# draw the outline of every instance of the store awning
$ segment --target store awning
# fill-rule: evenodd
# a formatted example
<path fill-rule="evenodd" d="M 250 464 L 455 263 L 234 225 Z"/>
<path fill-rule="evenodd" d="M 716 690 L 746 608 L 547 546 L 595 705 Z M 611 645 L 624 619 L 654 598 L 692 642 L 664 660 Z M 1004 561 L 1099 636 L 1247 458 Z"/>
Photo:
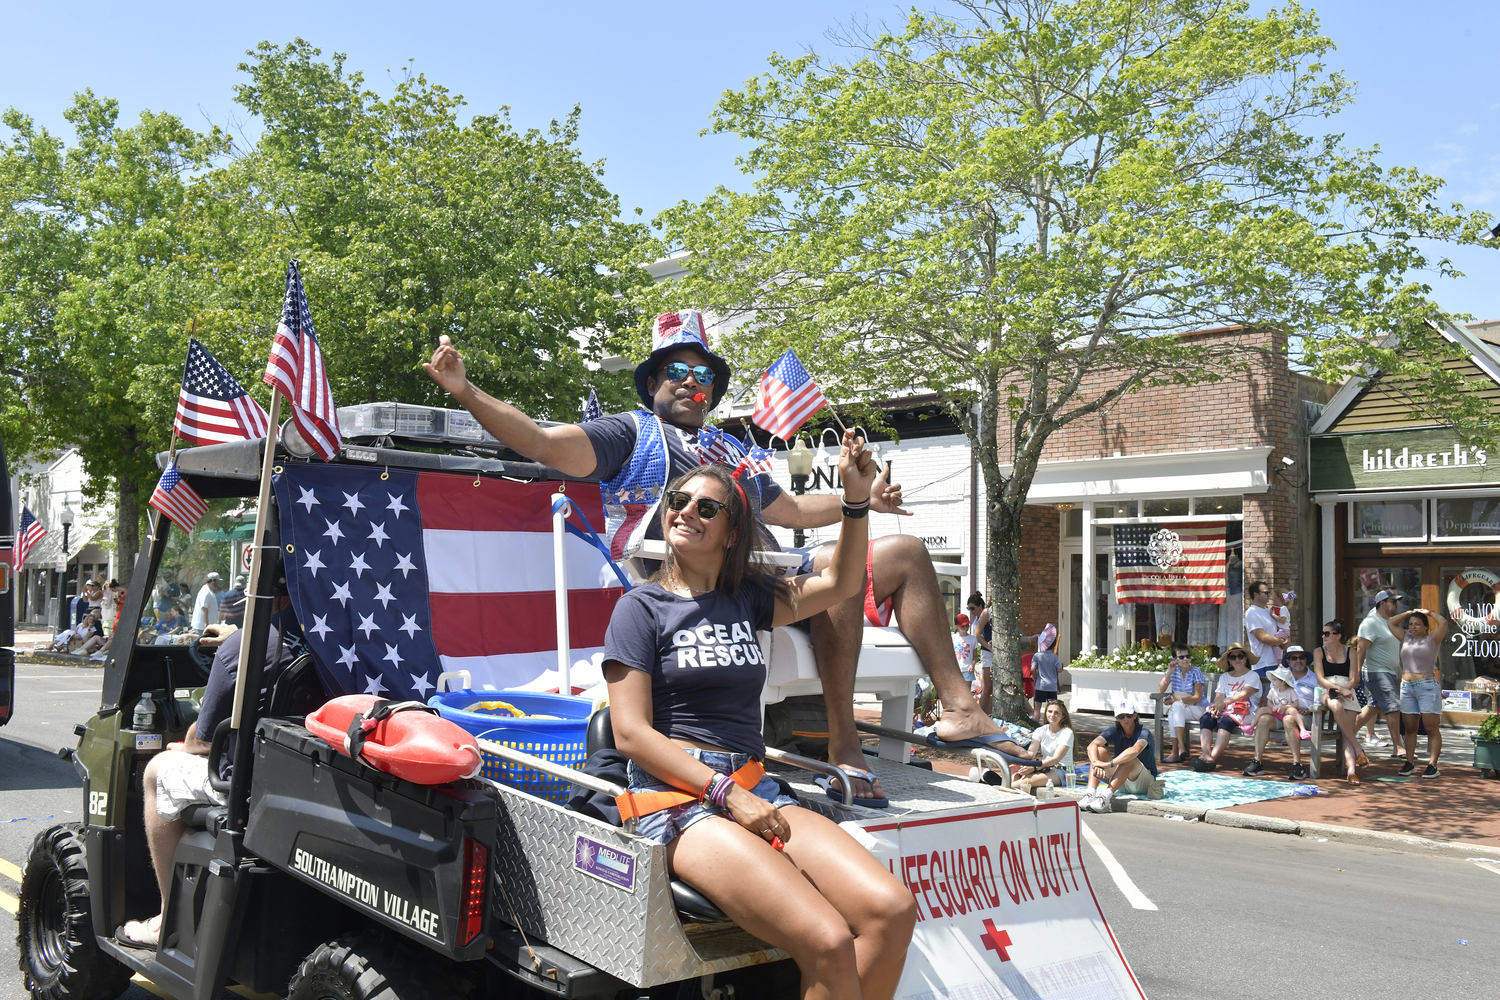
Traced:
<path fill-rule="evenodd" d="M 52 569 L 63 554 L 62 544 L 63 534 L 60 526 L 50 530 L 29 552 L 23 569 Z M 68 557 L 70 562 L 76 561 L 80 553 L 99 535 L 107 533 L 105 528 L 84 526 L 75 524 L 68 534 Z"/>
<path fill-rule="evenodd" d="M 1264 493 L 1268 490 L 1268 458 L 1273 450 L 1269 445 L 1238 449 L 1224 449 L 1059 461 L 1040 461 L 1027 496 L 1027 503 L 1081 502 L 1114 498 L 1142 498 L 1238 495 Z M 1002 472 L 1008 475 L 1011 467 L 1002 465 Z"/>
<path fill-rule="evenodd" d="M 241 524 L 227 530 L 215 529 L 206 529 L 197 533 L 198 540 L 219 542 L 224 541 L 246 541 L 254 536 L 254 524 Z"/>

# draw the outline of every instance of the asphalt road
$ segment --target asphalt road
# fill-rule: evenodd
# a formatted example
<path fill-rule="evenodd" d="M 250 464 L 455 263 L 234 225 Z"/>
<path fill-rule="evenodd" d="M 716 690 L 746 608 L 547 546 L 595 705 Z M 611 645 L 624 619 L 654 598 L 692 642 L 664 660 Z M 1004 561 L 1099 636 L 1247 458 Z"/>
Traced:
<path fill-rule="evenodd" d="M 1484 995 L 1493 979 L 1493 962 L 1482 962 L 1500 943 L 1500 866 L 1124 814 L 1088 815 L 1085 821 L 1153 910 L 1136 909 L 1091 844 L 1085 855 L 1094 889 L 1132 967 L 1151 1000 L 1190 1000 L 1218 996 L 1455 1000 Z M 0 906 L 17 893 L 15 878 L 36 833 L 55 823 L 80 821 L 82 805 L 77 777 L 70 763 L 56 758 L 57 747 L 74 744 L 73 727 L 96 711 L 103 673 L 97 669 L 18 665 L 16 717 L 0 731 L 0 895 Z M 0 1000 L 24 997 L 9 914 L 0 918 Z M 153 993 L 136 984 L 124 995 L 131 1000 L 149 1000 Z M 244 1000 L 226 990 L 220 1000 Z"/>

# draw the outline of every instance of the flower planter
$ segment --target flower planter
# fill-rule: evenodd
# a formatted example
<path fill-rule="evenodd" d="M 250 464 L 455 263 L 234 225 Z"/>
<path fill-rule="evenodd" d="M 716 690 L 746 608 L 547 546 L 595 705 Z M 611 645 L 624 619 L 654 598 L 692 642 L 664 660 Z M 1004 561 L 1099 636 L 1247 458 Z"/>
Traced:
<path fill-rule="evenodd" d="M 1484 741 L 1474 740 L 1474 765 L 1487 778 L 1492 771 L 1500 775 L 1500 741 Z"/>
<path fill-rule="evenodd" d="M 1090 710 L 1113 712 L 1118 701 L 1128 700 L 1138 712 L 1147 716 L 1154 714 L 1154 704 L 1151 695 L 1157 692 L 1163 676 L 1162 672 L 1069 668 L 1072 685 L 1071 711 Z"/>

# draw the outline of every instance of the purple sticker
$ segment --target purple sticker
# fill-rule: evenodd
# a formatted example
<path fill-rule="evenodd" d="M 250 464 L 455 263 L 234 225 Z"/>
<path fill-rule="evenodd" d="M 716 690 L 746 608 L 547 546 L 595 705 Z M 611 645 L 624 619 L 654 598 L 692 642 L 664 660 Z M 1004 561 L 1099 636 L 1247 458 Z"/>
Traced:
<path fill-rule="evenodd" d="M 599 879 L 620 888 L 633 892 L 635 859 L 631 854 L 579 835 L 575 842 L 575 869 L 585 874 Z"/>

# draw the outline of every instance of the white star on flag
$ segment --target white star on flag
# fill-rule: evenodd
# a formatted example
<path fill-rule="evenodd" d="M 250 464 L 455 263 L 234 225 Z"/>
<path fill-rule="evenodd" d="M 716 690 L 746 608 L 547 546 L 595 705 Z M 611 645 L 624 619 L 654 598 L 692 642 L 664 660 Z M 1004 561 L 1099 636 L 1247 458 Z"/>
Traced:
<path fill-rule="evenodd" d="M 404 578 L 412 571 L 418 568 L 412 563 L 410 554 L 402 555 L 398 553 L 398 561 L 393 569 L 401 571 Z"/>
<path fill-rule="evenodd" d="M 394 513 L 395 517 L 399 519 L 401 512 L 411 509 L 402 503 L 402 496 L 387 494 L 391 502 L 385 507 Z"/>
<path fill-rule="evenodd" d="M 404 622 L 397 630 L 407 632 L 409 638 L 414 638 L 416 632 L 422 631 L 421 626 L 416 623 L 416 615 L 403 615 Z"/>
<path fill-rule="evenodd" d="M 305 558 L 304 567 L 314 578 L 317 574 L 317 571 L 322 568 L 326 568 L 326 564 L 322 563 L 320 559 L 320 550 L 311 553 Z"/>
<path fill-rule="evenodd" d="M 379 697 L 384 693 L 386 689 L 380 679 L 379 674 L 367 677 L 368 683 L 364 693 Z"/>
<path fill-rule="evenodd" d="M 386 644 L 386 654 L 382 659 L 393 664 L 393 666 L 398 666 L 403 660 L 399 653 L 396 645 L 392 644 Z"/>
<path fill-rule="evenodd" d="M 322 534 L 326 537 L 330 537 L 336 545 L 340 538 L 344 537 L 338 521 L 324 521 L 327 526 L 327 530 Z"/>
<path fill-rule="evenodd" d="M 363 554 L 355 554 L 352 562 L 350 568 L 355 574 L 357 578 L 362 578 L 363 571 L 371 569 L 369 565 L 364 559 Z"/>
<path fill-rule="evenodd" d="M 311 489 L 303 487 L 299 487 L 301 495 L 295 503 L 304 505 L 309 514 L 314 505 L 322 505 L 316 497 Z"/>
<path fill-rule="evenodd" d="M 314 615 L 315 620 L 314 625 L 307 630 L 322 639 L 323 635 L 332 631 L 326 624 L 327 615 Z"/>
<path fill-rule="evenodd" d="M 427 678 L 429 674 L 425 673 L 419 676 L 413 672 L 410 676 L 412 679 L 412 686 L 418 693 L 418 697 L 425 700 L 426 691 L 434 687 Z"/>
<path fill-rule="evenodd" d="M 391 592 L 391 585 L 387 584 L 379 584 L 377 588 L 377 592 L 373 600 L 381 602 L 383 608 L 388 608 L 390 602 L 396 600 L 395 596 Z"/>
<path fill-rule="evenodd" d="M 349 601 L 352 597 L 349 585 L 347 582 L 334 585 L 335 589 L 331 599 L 339 600 L 342 606 L 347 607 Z"/>
<path fill-rule="evenodd" d="M 365 632 L 365 638 L 368 639 L 373 631 L 380 631 L 379 627 L 374 621 L 375 616 L 373 613 L 369 615 L 359 614 L 361 621 L 354 631 L 361 631 Z"/>
<path fill-rule="evenodd" d="M 351 516 L 358 516 L 358 510 L 364 508 L 364 505 L 360 502 L 358 492 L 353 494 L 343 493 L 345 497 L 345 503 L 341 505 L 349 508 Z"/>
<path fill-rule="evenodd" d="M 383 541 L 388 539 L 389 535 L 386 532 L 383 524 L 373 524 L 369 539 L 374 541 L 379 549 L 383 547 Z"/>
<path fill-rule="evenodd" d="M 341 654 L 336 662 L 347 667 L 352 671 L 353 667 L 357 664 L 358 658 L 354 647 L 345 647 L 339 646 Z"/>

